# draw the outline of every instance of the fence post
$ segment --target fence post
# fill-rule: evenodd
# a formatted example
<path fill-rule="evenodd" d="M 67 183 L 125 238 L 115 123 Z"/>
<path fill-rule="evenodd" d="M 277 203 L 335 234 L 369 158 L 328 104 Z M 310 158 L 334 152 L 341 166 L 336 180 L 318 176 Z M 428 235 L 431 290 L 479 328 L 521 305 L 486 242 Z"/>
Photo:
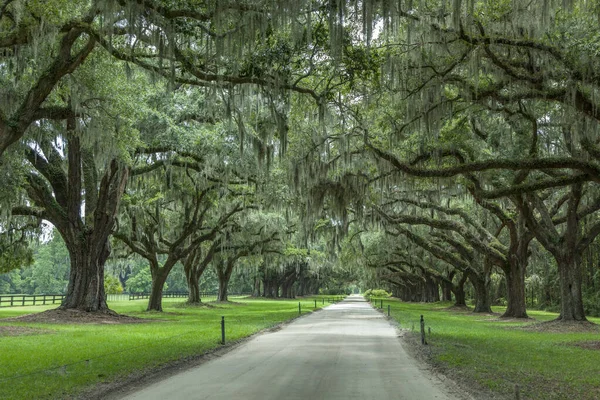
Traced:
<path fill-rule="evenodd" d="M 225 345 L 225 318 L 226 317 L 222 316 L 221 323 L 221 344 Z"/>
<path fill-rule="evenodd" d="M 380 300 L 380 308 L 383 309 L 383 300 Z"/>
<path fill-rule="evenodd" d="M 390 315 L 390 306 L 388 303 L 387 310 L 387 314 L 389 318 Z"/>
<path fill-rule="evenodd" d="M 423 315 L 422 314 L 420 319 L 421 335 L 421 343 L 424 345 L 428 344 L 427 343 L 425 337 L 425 324 Z"/>
<path fill-rule="evenodd" d="M 315 304 L 314 307 L 316 310 L 317 306 L 317 301 L 315 298 L 314 303 Z"/>
<path fill-rule="evenodd" d="M 301 314 L 301 304 L 299 301 L 298 306 L 298 312 L 300 316 Z"/>

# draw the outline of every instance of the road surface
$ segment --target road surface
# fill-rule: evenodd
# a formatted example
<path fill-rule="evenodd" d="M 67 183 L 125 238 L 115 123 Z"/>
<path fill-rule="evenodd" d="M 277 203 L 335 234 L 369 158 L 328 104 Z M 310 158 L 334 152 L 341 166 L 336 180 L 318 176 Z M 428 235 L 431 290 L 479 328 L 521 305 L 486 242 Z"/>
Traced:
<path fill-rule="evenodd" d="M 298 400 L 400 399 L 413 400 L 451 400 L 455 399 L 440 382 L 429 376 L 428 372 L 419 368 L 403 349 L 398 339 L 396 330 L 360 296 L 351 296 L 344 301 L 299 319 L 276 332 L 260 335 L 245 344 L 221 357 L 147 387 L 126 397 L 127 400 L 203 399 L 218 400 L 262 400 L 275 399 Z"/>

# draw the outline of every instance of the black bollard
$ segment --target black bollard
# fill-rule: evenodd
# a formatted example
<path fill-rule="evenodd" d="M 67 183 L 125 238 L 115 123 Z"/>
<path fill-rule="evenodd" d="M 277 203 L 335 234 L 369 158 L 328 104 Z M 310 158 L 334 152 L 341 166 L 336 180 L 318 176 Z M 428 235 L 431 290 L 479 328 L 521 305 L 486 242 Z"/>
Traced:
<path fill-rule="evenodd" d="M 424 345 L 428 344 L 427 343 L 425 337 L 425 324 L 423 315 L 421 315 L 420 323 L 421 331 L 421 343 Z"/>
<path fill-rule="evenodd" d="M 221 323 L 221 344 L 225 345 L 225 320 L 224 316 L 222 316 Z"/>
<path fill-rule="evenodd" d="M 390 315 L 390 306 L 388 303 L 387 310 L 388 318 Z"/>
<path fill-rule="evenodd" d="M 299 301 L 298 306 L 298 310 L 300 316 L 301 314 L 301 304 Z"/>

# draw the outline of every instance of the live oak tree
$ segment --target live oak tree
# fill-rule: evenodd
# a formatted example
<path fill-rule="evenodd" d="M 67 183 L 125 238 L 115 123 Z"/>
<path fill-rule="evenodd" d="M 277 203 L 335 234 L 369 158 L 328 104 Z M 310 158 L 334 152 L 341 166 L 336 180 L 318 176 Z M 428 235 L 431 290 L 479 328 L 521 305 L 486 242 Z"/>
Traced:
<path fill-rule="evenodd" d="M 120 202 L 129 174 L 127 163 L 128 144 L 135 140 L 136 131 L 130 123 L 136 111 L 125 102 L 121 103 L 103 96 L 118 86 L 122 91 L 122 101 L 138 90 L 140 81 L 110 80 L 105 57 L 96 54 L 85 68 L 81 68 L 73 75 L 71 85 L 61 86 L 62 96 L 56 98 L 55 102 L 60 105 L 61 112 L 47 116 L 30 129 L 30 136 L 25 142 L 13 146 L 10 151 L 20 154 L 24 161 L 24 190 L 26 197 L 21 200 L 21 205 L 13 205 L 12 214 L 50 221 L 61 235 L 69 251 L 71 265 L 69 283 L 65 299 L 61 307 L 81 309 L 88 311 L 107 311 L 103 283 L 105 262 L 110 253 L 109 238 L 113 229 Z"/>

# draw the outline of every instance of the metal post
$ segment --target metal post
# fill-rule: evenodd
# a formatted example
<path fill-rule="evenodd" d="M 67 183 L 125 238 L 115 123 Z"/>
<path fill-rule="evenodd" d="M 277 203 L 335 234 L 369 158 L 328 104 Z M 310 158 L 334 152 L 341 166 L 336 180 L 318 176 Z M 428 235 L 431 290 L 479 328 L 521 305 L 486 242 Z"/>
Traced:
<path fill-rule="evenodd" d="M 225 345 L 225 318 L 226 317 L 222 316 L 221 323 L 221 344 Z"/>
<path fill-rule="evenodd" d="M 301 314 L 301 304 L 299 301 L 298 306 L 298 310 L 300 316 Z"/>
<path fill-rule="evenodd" d="M 317 306 L 317 301 L 315 298 L 314 303 L 315 304 L 314 307 L 316 310 Z"/>
<path fill-rule="evenodd" d="M 420 319 L 421 335 L 421 343 L 424 345 L 428 344 L 427 343 L 425 337 L 425 324 L 423 315 L 422 314 Z"/>
<path fill-rule="evenodd" d="M 380 308 L 383 309 L 383 300 L 380 300 Z"/>
<path fill-rule="evenodd" d="M 389 318 L 390 315 L 390 306 L 388 303 L 387 310 L 387 314 Z"/>

